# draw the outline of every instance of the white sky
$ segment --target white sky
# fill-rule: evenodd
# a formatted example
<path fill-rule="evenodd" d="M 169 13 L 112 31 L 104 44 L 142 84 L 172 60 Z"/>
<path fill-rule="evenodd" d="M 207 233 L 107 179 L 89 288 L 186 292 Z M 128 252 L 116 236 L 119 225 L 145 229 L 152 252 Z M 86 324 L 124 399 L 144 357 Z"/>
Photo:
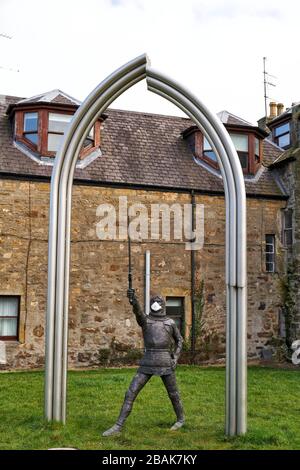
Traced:
<path fill-rule="evenodd" d="M 270 96 L 288 106 L 294 101 L 300 101 L 299 77 L 300 73 L 299 36 L 300 0 L 83 0 L 0 0 L 0 32 L 12 36 L 11 40 L 0 37 L 0 93 L 27 97 L 58 88 L 81 100 L 101 81 L 119 66 L 144 52 L 148 54 L 153 66 L 185 85 L 215 112 L 225 109 L 253 122 L 264 114 L 262 62 L 263 55 L 268 57 L 268 71 L 277 77 L 276 88 L 270 87 Z M 182 114 L 173 105 L 146 90 L 144 80 L 113 103 L 113 107 L 168 114 Z"/>

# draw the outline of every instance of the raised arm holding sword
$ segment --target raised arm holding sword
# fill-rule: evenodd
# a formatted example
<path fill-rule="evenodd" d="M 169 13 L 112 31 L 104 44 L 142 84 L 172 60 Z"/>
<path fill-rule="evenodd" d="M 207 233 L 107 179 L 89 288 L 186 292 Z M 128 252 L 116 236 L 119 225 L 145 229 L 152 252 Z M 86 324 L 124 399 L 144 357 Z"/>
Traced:
<path fill-rule="evenodd" d="M 139 393 L 153 375 L 157 375 L 161 377 L 173 406 L 176 416 L 176 422 L 170 429 L 176 431 L 184 425 L 184 413 L 179 393 L 176 382 L 175 371 L 176 365 L 182 348 L 183 340 L 181 335 L 174 321 L 166 316 L 165 300 L 159 295 L 152 297 L 150 301 L 150 312 L 147 316 L 141 308 L 132 285 L 131 254 L 131 240 L 128 232 L 128 249 L 129 255 L 128 286 L 127 296 L 132 307 L 138 324 L 142 328 L 145 350 L 144 355 L 140 362 L 140 366 L 127 391 L 119 416 L 115 424 L 103 433 L 103 436 L 108 436 L 120 433 L 128 416 L 132 409 L 134 401 Z"/>

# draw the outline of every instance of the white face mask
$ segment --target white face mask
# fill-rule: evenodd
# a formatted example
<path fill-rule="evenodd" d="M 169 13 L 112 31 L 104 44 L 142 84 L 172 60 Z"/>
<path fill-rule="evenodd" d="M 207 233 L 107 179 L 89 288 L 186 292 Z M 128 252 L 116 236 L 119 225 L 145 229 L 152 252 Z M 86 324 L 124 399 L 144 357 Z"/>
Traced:
<path fill-rule="evenodd" d="M 157 302 L 154 302 L 151 306 L 151 310 L 154 310 L 156 312 L 162 309 L 161 305 Z"/>

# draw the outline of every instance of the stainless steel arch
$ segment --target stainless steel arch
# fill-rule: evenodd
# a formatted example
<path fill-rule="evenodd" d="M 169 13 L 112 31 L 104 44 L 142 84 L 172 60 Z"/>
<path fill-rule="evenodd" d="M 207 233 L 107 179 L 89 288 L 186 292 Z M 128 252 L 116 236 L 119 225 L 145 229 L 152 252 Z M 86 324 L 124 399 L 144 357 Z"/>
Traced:
<path fill-rule="evenodd" d="M 124 91 L 146 77 L 148 89 L 171 101 L 185 112 L 206 135 L 217 155 L 223 177 L 226 203 L 226 269 L 227 303 L 226 402 L 226 434 L 231 435 L 246 433 L 246 199 L 243 175 L 236 151 L 226 130 L 216 117 L 195 97 L 187 90 L 169 78 L 150 68 L 146 55 L 142 55 L 117 70 L 95 88 L 78 109 L 72 121 L 56 158 L 51 184 L 48 262 L 48 292 L 46 336 L 45 414 L 47 419 L 65 422 L 66 416 L 67 345 L 68 331 L 69 264 L 70 242 L 71 199 L 74 170 L 81 146 L 91 127 L 102 112 Z"/>

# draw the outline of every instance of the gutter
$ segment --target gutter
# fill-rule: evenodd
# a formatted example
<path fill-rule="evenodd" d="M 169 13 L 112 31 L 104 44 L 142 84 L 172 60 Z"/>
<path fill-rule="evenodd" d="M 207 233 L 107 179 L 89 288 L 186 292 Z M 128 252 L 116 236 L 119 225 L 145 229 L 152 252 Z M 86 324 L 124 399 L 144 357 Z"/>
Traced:
<path fill-rule="evenodd" d="M 191 194 L 191 188 L 185 187 L 179 187 L 161 186 L 131 183 L 125 183 L 121 182 L 115 183 L 110 182 L 96 181 L 74 178 L 74 185 L 85 186 L 105 187 L 130 189 L 163 192 L 180 193 Z M 44 182 L 50 183 L 51 176 L 35 175 L 17 174 L 2 172 L 0 172 L 0 179 L 10 179 L 14 180 Z M 283 200 L 289 199 L 287 195 L 257 194 L 249 193 L 246 198 L 253 199 L 260 199 Z M 194 193 L 210 196 L 217 196 L 224 197 L 224 191 L 218 190 L 214 191 L 197 189 L 193 189 Z"/>

